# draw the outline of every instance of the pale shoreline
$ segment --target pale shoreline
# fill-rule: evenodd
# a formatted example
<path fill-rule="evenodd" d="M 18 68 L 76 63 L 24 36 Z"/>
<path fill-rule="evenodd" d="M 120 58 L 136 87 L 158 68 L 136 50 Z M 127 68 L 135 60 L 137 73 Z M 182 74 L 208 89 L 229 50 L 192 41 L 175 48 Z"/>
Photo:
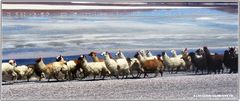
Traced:
<path fill-rule="evenodd" d="M 87 49 L 77 50 L 77 49 L 73 51 L 59 52 L 23 52 L 23 54 L 19 53 L 15 53 L 13 57 L 13 54 L 5 55 L 3 53 L 3 59 L 1 60 L 16 59 L 32 59 L 42 56 L 40 57 L 46 58 L 50 58 L 55 57 L 59 55 L 68 56 L 74 56 L 82 54 L 87 54 L 91 52 L 92 51 L 96 51 L 94 52 L 100 53 L 105 51 L 114 52 L 118 52 L 116 51 L 120 50 L 124 52 L 126 51 L 128 52 L 141 50 L 139 49 L 108 49 L 92 50 L 85 50 Z M 146 50 L 157 51 L 155 50 L 164 51 L 169 51 L 173 49 L 178 50 L 182 50 L 185 48 L 141 48 L 141 49 Z M 212 49 L 220 49 L 225 50 L 223 49 L 228 49 L 228 47 L 207 47 L 211 50 Z M 199 48 L 203 48 L 201 47 L 194 47 L 192 48 L 188 48 L 188 50 L 195 50 Z M 236 45 L 235 47 L 237 47 Z"/>
<path fill-rule="evenodd" d="M 36 4 L 2 4 L 2 9 L 5 10 L 17 10 L 15 9 L 22 10 L 119 10 L 136 9 L 183 9 L 192 8 L 190 9 L 197 8 L 217 8 L 215 7 L 195 7 L 179 6 L 101 6 L 95 5 L 97 6 L 89 5 L 52 5 Z"/>

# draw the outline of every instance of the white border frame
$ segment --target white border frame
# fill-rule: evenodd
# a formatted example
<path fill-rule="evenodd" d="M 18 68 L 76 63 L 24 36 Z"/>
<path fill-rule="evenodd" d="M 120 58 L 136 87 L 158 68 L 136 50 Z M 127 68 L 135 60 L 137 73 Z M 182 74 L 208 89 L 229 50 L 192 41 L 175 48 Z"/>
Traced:
<path fill-rule="evenodd" d="M 240 9 L 239 4 L 240 6 L 240 0 L 50 0 L 52 1 L 46 0 L 37 1 L 33 0 L 2 0 L 2 1 L 0 0 L 1 2 L 0 1 L 1 6 L 0 7 L 2 11 L 2 3 L 5 2 L 67 2 L 78 1 L 78 2 L 80 1 L 85 2 L 83 1 L 88 2 L 145 2 L 143 1 L 152 2 L 238 2 L 238 20 L 237 18 L 238 22 L 238 54 L 240 57 L 240 50 L 239 52 L 240 45 L 239 47 L 240 43 L 240 39 L 239 41 L 240 35 L 240 29 L 239 24 L 240 26 L 239 18 L 240 20 L 240 15 L 239 13 Z M 1 46 L 0 53 L 1 51 L 0 55 L 0 59 L 1 59 L 0 63 L 2 64 L 2 25 L 1 23 L 0 33 L 1 33 L 0 36 L 1 40 L 0 41 L 0 48 Z M 1 92 L 0 97 L 1 98 L 0 100 L 2 100 L 2 71 L 1 73 L 0 71 L 1 89 L 0 87 Z M 238 100 L 240 101 L 239 99 L 240 93 L 239 94 L 240 89 L 239 82 L 240 78 L 239 75 L 239 71 L 238 73 L 238 78 L 239 76 L 238 83 Z M 2 23 L 2 12 L 0 12 L 1 18 L 0 16 L 0 20 Z M 238 59 L 238 69 L 240 64 L 240 59 Z M 55 99 L 57 100 L 61 100 L 65 101 L 67 100 L 61 99 Z M 170 99 L 167 101 L 171 101 L 174 99 Z M 31 100 L 29 100 L 30 101 L 35 100 L 33 99 Z M 206 100 L 201 100 L 204 101 L 208 101 Z M 182 101 L 186 101 L 188 100 L 184 100 Z M 29 101 L 27 100 L 24 101 Z M 199 100 L 194 100 L 197 101 Z M 211 101 L 213 101 L 212 99 Z M 224 99 L 223 101 L 225 101 Z M 1 71 L 1 68 L 0 70 Z"/>

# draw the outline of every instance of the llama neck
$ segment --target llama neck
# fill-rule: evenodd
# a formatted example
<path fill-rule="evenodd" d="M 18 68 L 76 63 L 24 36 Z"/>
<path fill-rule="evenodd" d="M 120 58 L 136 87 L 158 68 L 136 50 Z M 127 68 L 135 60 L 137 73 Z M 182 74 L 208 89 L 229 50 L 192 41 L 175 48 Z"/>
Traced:
<path fill-rule="evenodd" d="M 85 59 L 83 59 L 83 63 L 82 64 L 84 71 L 88 72 L 92 70 L 91 69 L 88 65 L 88 61 Z"/>
<path fill-rule="evenodd" d="M 61 61 L 64 62 L 65 62 L 64 58 L 61 57 Z"/>
<path fill-rule="evenodd" d="M 127 61 L 128 65 L 131 66 L 131 61 Z"/>
<path fill-rule="evenodd" d="M 173 57 L 176 57 L 177 55 L 175 51 L 173 53 Z"/>
<path fill-rule="evenodd" d="M 146 58 L 148 56 L 145 54 L 144 53 L 142 57 Z"/>
<path fill-rule="evenodd" d="M 83 65 L 82 63 L 83 67 L 86 67 L 88 63 L 86 59 L 83 59 Z"/>
<path fill-rule="evenodd" d="M 145 59 L 143 58 L 144 57 L 139 54 L 138 59 L 142 62 L 144 62 Z"/>
<path fill-rule="evenodd" d="M 164 61 L 165 60 L 169 60 L 170 59 L 168 55 L 166 54 L 164 55 L 163 56 Z"/>
<path fill-rule="evenodd" d="M 109 55 L 106 55 L 104 56 L 106 61 L 109 61 L 111 59 Z"/>
<path fill-rule="evenodd" d="M 148 52 L 147 56 L 150 57 L 152 57 L 153 56 L 151 52 Z"/>
<path fill-rule="evenodd" d="M 121 52 L 121 56 L 120 57 L 124 59 L 126 58 Z"/>
<path fill-rule="evenodd" d="M 93 61 L 95 62 L 99 62 L 99 58 L 96 56 L 92 56 Z"/>
<path fill-rule="evenodd" d="M 205 54 L 206 56 L 210 56 L 211 55 L 209 50 L 208 49 L 204 49 Z"/>
<path fill-rule="evenodd" d="M 43 61 L 42 59 L 38 64 L 38 65 L 41 70 L 44 70 L 46 66 Z"/>

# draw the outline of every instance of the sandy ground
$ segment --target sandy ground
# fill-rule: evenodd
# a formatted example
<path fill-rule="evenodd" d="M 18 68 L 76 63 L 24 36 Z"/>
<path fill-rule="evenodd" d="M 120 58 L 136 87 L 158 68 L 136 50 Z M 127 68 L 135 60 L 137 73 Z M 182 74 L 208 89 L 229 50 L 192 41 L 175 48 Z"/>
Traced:
<path fill-rule="evenodd" d="M 210 99 L 233 100 L 238 99 L 238 74 L 222 74 L 200 75 L 194 75 L 182 72 L 177 74 L 171 74 L 165 73 L 164 77 L 149 78 L 127 79 L 120 80 L 114 79 L 106 78 L 106 80 L 98 80 L 92 81 L 90 77 L 82 81 L 77 80 L 69 81 L 55 82 L 53 79 L 52 82 L 43 81 L 41 82 L 33 81 L 29 82 L 23 81 L 17 81 L 16 83 L 9 85 L 2 85 L 2 100 L 21 100 L 26 99 L 30 100 L 35 99 L 47 100 L 54 99 L 76 99 L 80 100 L 85 99 L 91 100 L 116 99 L 162 99 L 182 100 L 205 99 Z"/>

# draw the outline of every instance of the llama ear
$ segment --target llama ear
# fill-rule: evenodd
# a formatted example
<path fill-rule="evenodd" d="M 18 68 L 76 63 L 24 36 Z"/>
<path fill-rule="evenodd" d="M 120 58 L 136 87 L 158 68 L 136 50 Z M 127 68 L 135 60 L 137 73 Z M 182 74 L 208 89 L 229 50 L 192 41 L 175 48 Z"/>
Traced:
<path fill-rule="evenodd" d="M 58 59 L 60 57 L 58 56 L 55 58 Z"/>
<path fill-rule="evenodd" d="M 103 57 L 106 53 L 106 50 L 105 52 L 102 52 L 101 54 Z"/>
<path fill-rule="evenodd" d="M 38 58 L 43 59 L 43 57 L 41 56 Z"/>

